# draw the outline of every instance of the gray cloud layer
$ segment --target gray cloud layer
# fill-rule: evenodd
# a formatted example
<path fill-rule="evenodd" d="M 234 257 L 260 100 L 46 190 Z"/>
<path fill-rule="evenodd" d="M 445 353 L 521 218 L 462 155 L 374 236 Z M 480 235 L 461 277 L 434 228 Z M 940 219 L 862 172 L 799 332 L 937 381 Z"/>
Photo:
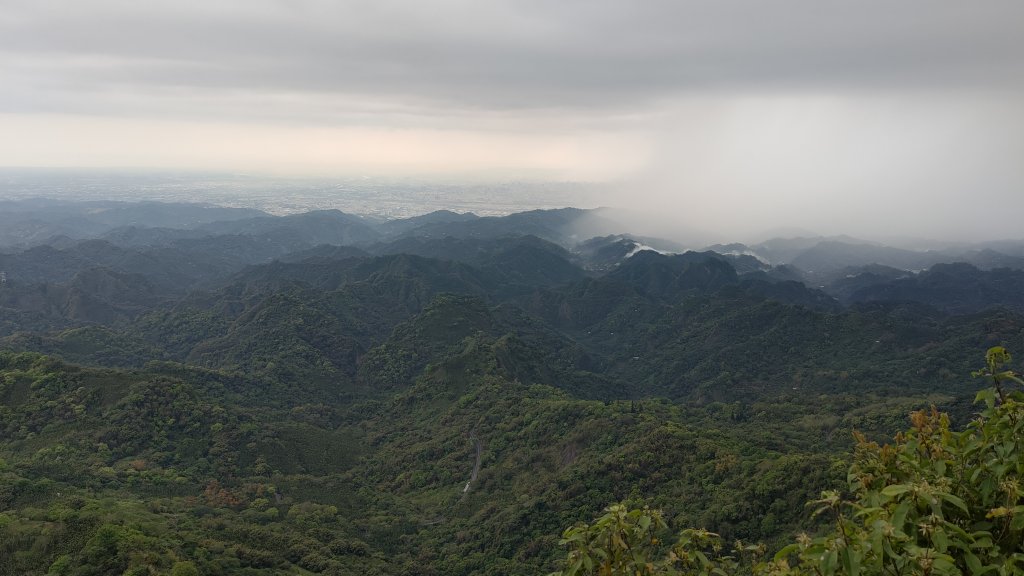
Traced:
<path fill-rule="evenodd" d="M 502 169 L 504 175 L 533 170 L 567 177 L 620 178 L 624 192 L 607 202 L 653 208 L 676 224 L 731 234 L 779 225 L 855 233 L 990 237 L 1021 236 L 1005 219 L 1024 207 L 1024 3 L 1019 0 L 323 0 L 0 0 L 0 163 L 165 166 L 331 170 L 430 171 Z"/>
<path fill-rule="evenodd" d="M 1024 81 L 1024 4 L 1016 0 L 975 2 L 924 0 L 819 1 L 707 0 L 696 1 L 528 0 L 345 1 L 257 0 L 194 2 L 6 0 L 0 10 L 0 56 L 6 95 L 0 95 L 0 109 L 7 112 L 65 111 L 102 112 L 154 108 L 196 114 L 219 98 L 251 102 L 256 113 L 275 98 L 339 96 L 399 113 L 437 113 L 442 111 L 552 109 L 585 113 L 591 109 L 626 111 L 690 92 L 1019 89 Z"/>

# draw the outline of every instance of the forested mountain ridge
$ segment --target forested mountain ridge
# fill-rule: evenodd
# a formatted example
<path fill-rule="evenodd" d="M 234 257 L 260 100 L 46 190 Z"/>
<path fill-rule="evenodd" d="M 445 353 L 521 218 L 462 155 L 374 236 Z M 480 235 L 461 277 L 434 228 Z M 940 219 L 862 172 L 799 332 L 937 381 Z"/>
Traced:
<path fill-rule="evenodd" d="M 921 272 L 868 268 L 873 277 L 819 288 L 795 281 L 800 271 L 759 263 L 754 256 L 711 251 L 661 255 L 610 229 L 589 243 L 579 232 L 608 226 L 609 212 L 583 223 L 588 211 L 561 210 L 488 219 L 443 212 L 404 222 L 378 222 L 333 212 L 286 218 L 232 213 L 232 222 L 196 217 L 173 233 L 165 217 L 155 227 L 89 229 L 93 237 L 8 249 L 0 260 L 7 277 L 0 290 L 0 574 L 310 574 L 539 574 L 556 568 L 558 535 L 565 526 L 592 518 L 611 502 L 642 500 L 663 509 L 675 525 L 705 526 L 724 536 L 779 545 L 807 526 L 802 504 L 843 479 L 854 428 L 876 439 L 903 428 L 908 411 L 935 403 L 960 421 L 970 420 L 975 386 L 967 378 L 980 349 L 1024 344 L 1024 318 L 1015 299 L 1024 280 L 1015 269 L 983 271 L 956 263 Z"/>

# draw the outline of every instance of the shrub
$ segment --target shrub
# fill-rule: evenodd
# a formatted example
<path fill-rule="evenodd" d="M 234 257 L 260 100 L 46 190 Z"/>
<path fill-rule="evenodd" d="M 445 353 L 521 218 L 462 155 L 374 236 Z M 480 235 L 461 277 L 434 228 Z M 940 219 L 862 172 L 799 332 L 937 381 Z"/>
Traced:
<path fill-rule="evenodd" d="M 891 444 L 880 446 L 859 435 L 848 477 L 849 498 L 836 491 L 825 491 L 815 505 L 815 515 L 825 515 L 832 520 L 829 532 L 816 538 L 803 534 L 768 560 L 760 547 L 737 544 L 729 555 L 723 553 L 719 537 L 704 530 L 683 530 L 673 545 L 662 543 L 658 536 L 666 528 L 660 513 L 646 509 L 628 510 L 622 505 L 611 506 L 594 524 L 581 524 L 566 531 L 561 542 L 569 551 L 561 575 L 620 575 L 641 576 L 692 574 L 724 576 L 751 572 L 765 576 L 895 575 L 1024 574 L 1024 485 L 1024 395 L 1007 387 L 1024 383 L 1008 366 L 1012 358 L 1002 346 L 988 350 L 985 368 L 974 373 L 992 385 L 977 394 L 976 401 L 984 406 L 976 419 L 960 431 L 951 430 L 948 416 L 933 409 L 911 413 L 912 428 L 897 435 Z"/>

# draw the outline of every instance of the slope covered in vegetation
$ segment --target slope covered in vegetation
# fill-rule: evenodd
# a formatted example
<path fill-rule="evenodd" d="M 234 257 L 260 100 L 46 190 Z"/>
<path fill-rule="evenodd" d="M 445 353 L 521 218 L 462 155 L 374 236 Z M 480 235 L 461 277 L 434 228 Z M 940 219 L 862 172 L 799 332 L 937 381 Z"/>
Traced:
<path fill-rule="evenodd" d="M 646 508 L 629 510 L 625 505 L 613 505 L 593 524 L 580 524 L 567 530 L 561 543 L 570 549 L 560 576 L 590 574 L 664 576 L 686 574 L 726 576 L 730 574 L 786 575 L 981 574 L 1018 574 L 1024 571 L 1024 504 L 1018 477 L 1024 468 L 1024 454 L 1018 446 L 1024 421 L 1024 394 L 1018 389 L 1024 382 L 1008 367 L 1011 357 L 1003 347 L 993 347 L 986 355 L 986 367 L 974 373 L 993 385 L 976 396 L 984 406 L 977 418 L 958 432 L 950 426 L 949 416 L 932 409 L 911 413 L 912 428 L 897 435 L 891 445 L 879 446 L 860 435 L 847 480 L 848 497 L 837 490 L 824 491 L 814 502 L 814 515 L 826 518 L 831 525 L 816 538 L 802 532 L 794 542 L 766 558 L 764 545 L 746 545 L 737 541 L 731 553 L 724 552 L 721 537 L 704 529 L 682 529 L 675 541 L 664 539 L 668 527 L 662 513 Z"/>
<path fill-rule="evenodd" d="M 540 574 L 559 568 L 561 528 L 598 515 L 610 502 L 648 503 L 672 526 L 703 526 L 730 542 L 737 538 L 779 550 L 801 532 L 826 533 L 828 520 L 807 521 L 803 503 L 842 485 L 855 450 L 854 429 L 869 442 L 892 437 L 910 412 L 936 404 L 958 429 L 973 418 L 975 385 L 966 379 L 978 349 L 1022 344 L 1024 315 L 998 305 L 1021 275 L 996 270 L 977 282 L 998 282 L 999 291 L 975 291 L 961 273 L 900 282 L 898 300 L 864 298 L 849 307 L 754 258 L 708 252 L 667 255 L 629 249 L 573 251 L 567 243 L 583 210 L 483 219 L 448 213 L 383 226 L 333 212 L 289 219 L 243 214 L 226 225 L 201 222 L 188 229 L 93 230 L 107 238 L 25 249 L 2 258 L 10 273 L 0 295 L 0 574 Z M 972 294 L 970 310 L 942 305 Z M 358 241 L 360 247 L 321 244 Z"/>

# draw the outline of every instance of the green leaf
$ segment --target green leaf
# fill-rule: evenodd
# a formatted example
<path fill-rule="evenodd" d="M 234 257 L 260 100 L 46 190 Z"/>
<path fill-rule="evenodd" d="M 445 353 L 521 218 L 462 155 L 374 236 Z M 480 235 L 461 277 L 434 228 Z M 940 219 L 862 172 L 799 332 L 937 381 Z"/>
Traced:
<path fill-rule="evenodd" d="M 984 402 L 988 407 L 993 407 L 995 403 L 996 395 L 994 390 L 990 388 L 987 388 L 982 390 L 977 393 L 975 399 L 975 403 Z M 975 375 L 981 375 L 980 373 Z"/>
<path fill-rule="evenodd" d="M 952 504 L 967 514 L 970 514 L 967 504 L 960 498 L 952 494 L 941 493 L 940 496 L 943 500 Z"/>
<path fill-rule="evenodd" d="M 837 566 L 837 552 L 834 550 L 828 550 L 821 558 L 820 564 L 822 573 L 829 575 L 835 573 Z"/>
<path fill-rule="evenodd" d="M 889 497 L 893 497 L 907 492 L 911 490 L 911 487 L 904 484 L 888 485 L 880 491 L 882 494 Z"/>
<path fill-rule="evenodd" d="M 990 566 L 984 566 L 979 558 L 975 554 L 968 552 L 964 554 L 964 559 L 970 574 L 974 576 L 998 569 L 996 566 L 988 565 Z"/>
<path fill-rule="evenodd" d="M 894 510 L 891 523 L 892 523 L 894 527 L 902 532 L 906 519 L 906 517 L 910 509 L 910 502 L 903 502 Z"/>
<path fill-rule="evenodd" d="M 646 515 L 639 518 L 638 525 L 642 530 L 646 531 L 651 523 L 651 517 Z"/>
<path fill-rule="evenodd" d="M 848 547 L 843 547 L 839 553 L 842 565 L 845 571 L 845 574 L 849 576 L 858 576 L 860 569 L 861 557 L 858 551 L 852 550 Z"/>
<path fill-rule="evenodd" d="M 1014 514 L 1011 521 L 1010 526 L 1011 531 L 1019 531 L 1024 529 L 1024 514 Z"/>
<path fill-rule="evenodd" d="M 798 552 L 800 548 L 799 544 L 794 543 L 786 546 L 781 549 L 774 555 L 773 559 L 777 561 L 784 559 L 789 556 Z"/>

